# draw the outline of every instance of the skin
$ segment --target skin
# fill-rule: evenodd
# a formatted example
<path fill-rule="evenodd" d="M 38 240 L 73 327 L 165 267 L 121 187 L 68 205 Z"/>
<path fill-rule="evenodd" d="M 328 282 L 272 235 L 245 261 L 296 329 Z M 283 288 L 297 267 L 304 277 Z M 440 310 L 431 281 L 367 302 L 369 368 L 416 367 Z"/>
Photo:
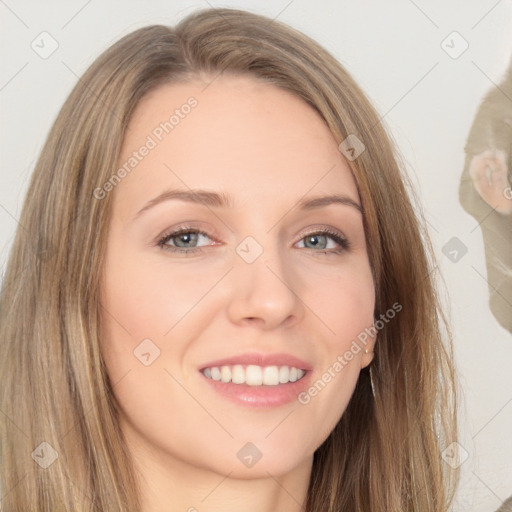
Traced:
<path fill-rule="evenodd" d="M 473 184 L 480 195 L 490 206 L 496 209 L 499 213 L 506 214 L 512 213 L 512 196 L 510 190 L 510 184 L 507 177 L 508 169 L 508 155 L 502 150 L 487 150 L 473 157 L 470 164 L 469 172 L 473 180 Z"/>
<path fill-rule="evenodd" d="M 300 199 L 342 193 L 360 204 L 357 188 L 349 167 L 324 121 L 309 105 L 287 92 L 249 77 L 221 76 L 205 87 L 213 78 L 159 87 L 140 102 L 132 118 L 120 158 L 120 166 L 170 114 L 194 95 L 199 104 L 110 192 L 114 197 L 103 276 L 101 300 L 104 311 L 102 349 L 120 411 L 120 424 L 140 477 L 144 511 L 299 511 L 306 497 L 314 453 L 339 421 L 352 394 L 361 368 L 369 364 L 373 355 L 360 351 L 306 406 L 294 401 L 278 408 L 254 409 L 232 403 L 211 389 L 198 369 L 207 362 L 247 352 L 288 353 L 308 361 L 313 367 L 313 384 L 373 321 L 375 292 L 368 258 L 361 212 L 351 205 L 333 204 L 307 211 L 293 208 Z M 134 219 L 140 208 L 167 189 L 189 190 L 191 187 L 230 195 L 233 207 L 218 207 L 172 199 L 151 207 Z M 166 251 L 157 245 L 160 238 L 185 222 L 209 234 L 187 244 L 192 248 L 202 246 L 202 252 L 185 254 Z M 351 247 L 336 255 L 339 244 L 329 237 L 316 239 L 318 245 L 311 245 L 307 236 L 327 227 L 348 237 Z M 160 356 L 146 367 L 133 354 L 143 339 L 150 339 L 160 350 Z M 247 263 L 235 250 L 247 236 L 253 237 L 264 251 L 253 263 Z M 249 469 L 235 455 L 249 441 L 262 453 L 262 458 Z M 179 236 L 166 243 L 175 246 L 184 240 Z M 373 351 L 374 338 L 365 347 Z"/>

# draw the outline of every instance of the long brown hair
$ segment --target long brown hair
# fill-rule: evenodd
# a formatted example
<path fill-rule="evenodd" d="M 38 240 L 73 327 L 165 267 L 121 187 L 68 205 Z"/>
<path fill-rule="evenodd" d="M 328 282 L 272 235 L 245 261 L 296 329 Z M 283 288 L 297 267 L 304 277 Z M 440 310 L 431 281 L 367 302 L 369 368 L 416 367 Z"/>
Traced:
<path fill-rule="evenodd" d="M 446 511 L 453 495 L 452 477 L 457 475 L 441 459 L 441 451 L 456 439 L 455 397 L 450 334 L 436 291 L 435 266 L 429 239 L 411 199 L 412 191 L 398 155 L 374 108 L 344 68 L 316 42 L 283 24 L 255 14 L 229 9 L 210 9 L 190 15 L 173 28 L 157 25 L 135 30 L 104 52 L 79 80 L 58 115 L 34 170 L 5 274 L 0 301 L 1 405 L 1 470 L 2 508 L 3 512 L 93 510 L 133 512 L 140 509 L 137 480 L 118 425 L 116 404 L 99 347 L 102 309 L 98 299 L 100 278 L 111 206 L 110 194 L 98 201 L 93 191 L 106 182 L 117 169 L 121 145 L 131 116 L 140 99 L 159 85 L 186 81 L 198 76 L 213 78 L 223 72 L 249 74 L 292 92 L 317 110 L 339 143 L 352 134 L 364 143 L 365 151 L 349 162 L 361 196 L 368 251 L 376 289 L 376 319 L 396 303 L 402 306 L 400 313 L 380 330 L 372 364 L 361 372 L 354 394 L 337 427 L 316 451 L 305 510 L 309 512 L 360 511 L 369 512 Z"/>

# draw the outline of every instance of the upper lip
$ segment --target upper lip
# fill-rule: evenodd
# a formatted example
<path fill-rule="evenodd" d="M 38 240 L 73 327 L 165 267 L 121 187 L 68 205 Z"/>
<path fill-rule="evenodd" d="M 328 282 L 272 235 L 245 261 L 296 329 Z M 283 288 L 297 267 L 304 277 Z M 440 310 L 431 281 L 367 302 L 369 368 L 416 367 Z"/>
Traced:
<path fill-rule="evenodd" d="M 207 368 L 236 365 L 256 365 L 264 367 L 269 366 L 290 366 L 305 370 L 312 370 L 312 366 L 305 361 L 292 355 L 284 353 L 266 354 L 261 354 L 253 352 L 216 360 L 208 363 L 201 366 L 200 370 Z"/>

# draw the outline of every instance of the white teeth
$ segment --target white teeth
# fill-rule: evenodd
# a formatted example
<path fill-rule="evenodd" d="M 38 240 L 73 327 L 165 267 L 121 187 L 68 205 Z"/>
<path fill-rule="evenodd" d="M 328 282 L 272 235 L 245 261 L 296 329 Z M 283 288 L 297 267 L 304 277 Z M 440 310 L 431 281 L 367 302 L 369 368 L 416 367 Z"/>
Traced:
<path fill-rule="evenodd" d="M 263 371 L 263 384 L 266 385 L 275 385 L 279 384 L 279 370 L 277 366 L 272 366 L 270 367 L 265 367 Z"/>
<path fill-rule="evenodd" d="M 222 366 L 221 369 L 221 381 L 225 383 L 231 382 L 231 369 L 227 366 Z"/>
<path fill-rule="evenodd" d="M 303 377 L 306 372 L 295 367 L 283 366 L 273 366 L 263 367 L 255 365 L 247 365 L 244 369 L 244 365 L 239 365 L 227 366 L 206 368 L 202 371 L 205 377 L 226 383 L 241 384 L 246 384 L 252 386 L 259 386 L 264 385 L 269 386 L 273 386 L 290 382 L 295 382 Z"/>
<path fill-rule="evenodd" d="M 245 381 L 245 371 L 242 365 L 234 365 L 232 369 L 232 382 L 236 384 L 243 384 Z M 206 373 L 205 374 L 207 377 Z"/>
<path fill-rule="evenodd" d="M 246 374 L 245 379 L 247 384 L 253 386 L 262 385 L 262 371 L 261 367 L 254 365 L 248 365 L 245 372 Z"/>
<path fill-rule="evenodd" d="M 211 377 L 213 380 L 220 381 L 221 379 L 221 373 L 218 367 L 215 367 L 211 368 Z"/>

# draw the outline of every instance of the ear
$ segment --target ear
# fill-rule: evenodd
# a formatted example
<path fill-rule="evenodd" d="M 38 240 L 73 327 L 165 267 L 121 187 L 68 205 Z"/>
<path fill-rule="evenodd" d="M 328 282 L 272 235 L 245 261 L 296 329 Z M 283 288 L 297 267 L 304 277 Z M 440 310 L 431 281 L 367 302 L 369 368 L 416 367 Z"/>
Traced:
<path fill-rule="evenodd" d="M 375 335 L 369 337 L 364 346 L 362 350 L 361 365 L 361 369 L 366 367 L 371 363 L 374 357 L 374 352 L 375 346 L 377 339 L 377 334 L 375 331 Z"/>

